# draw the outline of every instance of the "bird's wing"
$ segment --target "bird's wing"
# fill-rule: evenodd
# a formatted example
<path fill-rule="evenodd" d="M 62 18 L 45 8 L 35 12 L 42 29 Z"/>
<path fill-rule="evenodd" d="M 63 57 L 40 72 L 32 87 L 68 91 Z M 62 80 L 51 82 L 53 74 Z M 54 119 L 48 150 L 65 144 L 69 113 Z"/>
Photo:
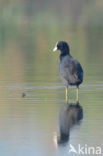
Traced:
<path fill-rule="evenodd" d="M 71 67 L 71 71 L 70 69 L 72 75 L 74 75 L 76 79 L 79 79 L 77 80 L 82 82 L 83 80 L 83 70 L 80 63 L 79 62 L 75 60 L 75 61 L 70 62 L 72 63 Z"/>
<path fill-rule="evenodd" d="M 78 61 L 73 59 L 73 58 L 70 59 L 66 58 L 68 59 L 64 60 L 63 66 L 62 75 L 65 79 L 73 83 L 77 82 L 75 81 L 82 82 L 83 80 L 83 70 L 79 62 Z"/>

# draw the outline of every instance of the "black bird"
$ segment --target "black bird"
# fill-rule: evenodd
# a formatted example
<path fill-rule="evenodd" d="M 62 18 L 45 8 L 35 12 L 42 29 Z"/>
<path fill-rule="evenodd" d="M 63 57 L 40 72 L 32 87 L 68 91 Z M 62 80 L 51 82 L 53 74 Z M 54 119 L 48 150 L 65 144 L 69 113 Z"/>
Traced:
<path fill-rule="evenodd" d="M 60 41 L 56 43 L 56 47 L 52 50 L 54 51 L 59 50 L 61 51 L 60 56 L 60 61 L 59 70 L 61 79 L 65 85 L 66 87 L 66 101 L 68 101 L 68 88 L 71 84 L 71 86 L 76 86 L 77 88 L 77 100 L 76 98 L 77 103 L 79 103 L 79 99 L 78 94 L 79 85 L 83 82 L 83 70 L 81 64 L 70 55 L 70 49 L 68 44 L 64 41 Z"/>

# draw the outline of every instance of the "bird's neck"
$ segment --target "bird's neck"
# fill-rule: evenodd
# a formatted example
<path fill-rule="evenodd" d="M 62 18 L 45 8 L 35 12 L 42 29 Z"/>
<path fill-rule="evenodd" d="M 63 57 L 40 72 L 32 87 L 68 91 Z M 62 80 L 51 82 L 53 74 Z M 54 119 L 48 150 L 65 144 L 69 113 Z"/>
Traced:
<path fill-rule="evenodd" d="M 63 50 L 62 52 L 61 50 L 60 59 L 61 60 L 63 60 L 61 59 L 67 55 L 71 55 L 70 54 L 68 50 Z"/>

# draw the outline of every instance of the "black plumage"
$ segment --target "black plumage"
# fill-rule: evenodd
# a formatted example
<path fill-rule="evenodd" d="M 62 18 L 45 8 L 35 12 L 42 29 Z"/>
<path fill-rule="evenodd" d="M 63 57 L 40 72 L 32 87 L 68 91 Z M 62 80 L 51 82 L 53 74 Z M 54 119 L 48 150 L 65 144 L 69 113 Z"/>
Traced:
<path fill-rule="evenodd" d="M 71 56 L 68 54 L 69 55 L 61 56 L 60 54 L 60 65 L 59 69 L 61 78 L 66 85 L 66 86 L 70 85 L 74 85 L 78 86 L 82 83 L 83 79 L 83 71 L 81 66 L 80 63 Z"/>
<path fill-rule="evenodd" d="M 66 85 L 68 91 L 68 86 L 71 85 L 73 85 L 77 87 L 78 90 L 79 86 L 83 81 L 83 70 L 81 64 L 70 55 L 70 50 L 69 46 L 66 42 L 62 41 L 58 42 L 57 41 L 56 48 L 55 46 L 54 51 L 59 50 L 61 51 L 60 56 L 60 63 L 59 68 L 60 76 L 64 84 Z M 77 102 L 78 100 L 78 94 L 77 96 Z"/>

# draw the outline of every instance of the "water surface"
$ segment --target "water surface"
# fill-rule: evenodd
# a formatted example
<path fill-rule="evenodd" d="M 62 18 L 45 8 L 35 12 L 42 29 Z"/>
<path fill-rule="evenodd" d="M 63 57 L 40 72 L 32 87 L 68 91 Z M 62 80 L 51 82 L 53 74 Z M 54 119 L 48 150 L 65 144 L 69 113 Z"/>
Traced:
<path fill-rule="evenodd" d="M 14 19 L 10 26 L 10 21 L 5 18 L 5 20 L 9 21 L 8 23 L 4 23 L 5 27 L 1 27 L 0 29 L 2 33 L 0 51 L 0 152 L 2 156 L 49 156 L 72 156 L 73 154 L 68 153 L 70 144 L 74 145 L 76 148 L 78 144 L 92 146 L 96 147 L 97 146 L 103 147 L 103 76 L 103 29 L 101 19 L 97 20 L 99 16 L 92 18 L 92 24 L 90 19 L 87 20 L 87 23 L 83 22 L 83 23 L 74 27 L 66 23 L 65 24 L 57 22 L 53 25 L 53 21 L 49 24 L 44 24 L 43 20 L 38 21 L 33 19 L 30 21 L 25 18 L 21 20 L 18 15 L 18 20 L 22 21 L 21 25 L 16 23 Z M 82 123 L 76 126 L 71 130 L 69 142 L 64 146 L 57 146 L 57 137 L 59 134 L 59 127 L 58 123 L 59 113 L 65 104 L 65 88 L 59 77 L 59 52 L 53 53 L 52 51 L 57 40 L 65 40 L 69 42 L 72 56 L 81 62 L 84 70 L 84 81 L 79 90 L 80 104 L 83 109 L 84 117 Z M 75 103 L 76 94 L 75 87 L 69 89 L 69 103 Z M 94 13 L 92 10 L 89 17 L 91 18 Z M 25 98 L 21 97 L 23 93 L 25 93 Z M 85 21 L 84 18 L 80 21 Z"/>

